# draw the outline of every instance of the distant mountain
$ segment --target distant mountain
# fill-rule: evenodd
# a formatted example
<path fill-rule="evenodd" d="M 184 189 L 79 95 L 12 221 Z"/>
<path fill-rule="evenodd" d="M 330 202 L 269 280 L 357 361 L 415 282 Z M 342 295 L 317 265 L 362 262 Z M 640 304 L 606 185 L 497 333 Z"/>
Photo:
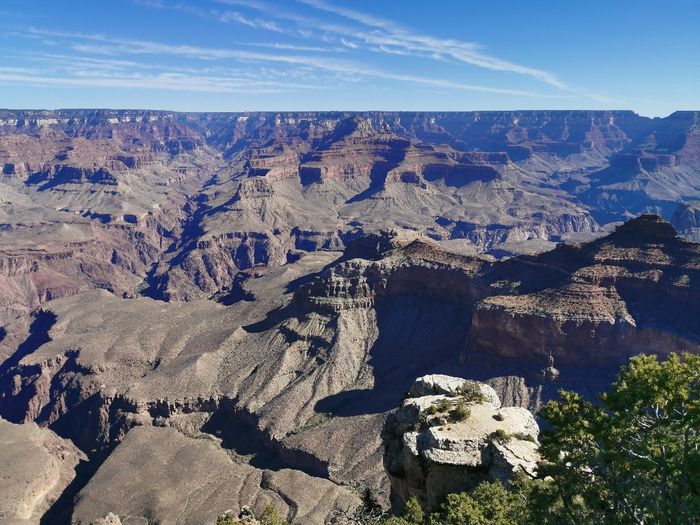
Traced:
<path fill-rule="evenodd" d="M 342 249 L 352 238 L 385 228 L 409 229 L 467 252 L 501 256 L 545 250 L 564 240 L 583 240 L 602 234 L 611 224 L 648 211 L 676 220 L 681 233 L 694 234 L 681 210 L 700 199 L 700 112 L 677 112 L 665 118 L 646 118 L 629 111 L 525 111 L 444 113 L 388 112 L 190 113 L 102 110 L 0 111 L 0 298 L 6 319 L 53 298 L 99 287 L 129 298 L 139 292 L 172 301 L 227 295 L 235 286 L 238 273 L 252 268 L 285 264 L 306 251 Z"/>
<path fill-rule="evenodd" d="M 339 508 L 354 508 L 365 488 L 386 504 L 389 486 L 382 464 L 381 431 L 389 411 L 397 407 L 416 377 L 438 372 L 487 382 L 505 405 L 536 409 L 564 386 L 590 397 L 608 385 L 618 366 L 634 353 L 700 352 L 700 326 L 695 312 L 700 296 L 700 246 L 686 239 L 700 239 L 700 113 L 684 112 L 653 120 L 625 111 L 551 111 L 444 113 L 186 113 L 100 110 L 0 111 L 0 418 L 7 437 L 0 461 L 8 469 L 0 514 L 53 523 L 111 523 L 144 521 L 208 523 L 224 512 L 250 506 L 259 514 L 269 502 L 299 522 L 320 525 Z M 26 468 L 17 458 L 25 443 L 43 460 Z"/>

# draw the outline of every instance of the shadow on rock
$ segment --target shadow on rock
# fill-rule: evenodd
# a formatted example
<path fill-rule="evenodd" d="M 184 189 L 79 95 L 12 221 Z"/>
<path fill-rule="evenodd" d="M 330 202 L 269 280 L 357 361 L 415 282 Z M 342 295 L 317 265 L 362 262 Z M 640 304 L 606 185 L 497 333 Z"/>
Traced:
<path fill-rule="evenodd" d="M 364 390 L 350 390 L 327 397 L 317 402 L 314 409 L 318 412 L 344 417 L 380 413 L 396 407 L 405 395 L 416 377 L 432 373 L 455 373 L 459 368 L 459 356 L 465 345 L 471 319 L 471 309 L 469 305 L 425 297 L 399 296 L 379 302 L 376 306 L 377 325 L 379 329 L 379 336 L 370 350 L 368 364 L 372 370 L 375 388 Z"/>
<path fill-rule="evenodd" d="M 48 310 L 41 309 L 32 313 L 33 320 L 29 328 L 29 335 L 17 348 L 13 355 L 8 358 L 0 367 L 0 377 L 16 366 L 17 366 L 24 357 L 32 353 L 44 344 L 50 341 L 49 331 L 56 322 L 57 318 L 56 314 Z M 4 329 L 0 329 L 3 333 L 0 333 L 0 340 L 4 339 L 6 333 Z"/>

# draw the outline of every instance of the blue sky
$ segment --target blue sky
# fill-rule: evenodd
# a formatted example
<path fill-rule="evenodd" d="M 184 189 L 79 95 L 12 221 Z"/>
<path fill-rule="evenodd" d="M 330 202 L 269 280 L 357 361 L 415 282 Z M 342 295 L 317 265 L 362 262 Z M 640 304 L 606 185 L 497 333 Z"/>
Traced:
<path fill-rule="evenodd" d="M 446 1 L 256 0 L 4 0 L 0 5 L 0 107 L 17 108 L 104 107 L 200 111 L 367 110 L 632 109 L 644 115 L 663 116 L 677 109 L 700 109 L 700 2 L 693 0 L 638 1 L 618 0 L 495 1 L 479 0 Z"/>

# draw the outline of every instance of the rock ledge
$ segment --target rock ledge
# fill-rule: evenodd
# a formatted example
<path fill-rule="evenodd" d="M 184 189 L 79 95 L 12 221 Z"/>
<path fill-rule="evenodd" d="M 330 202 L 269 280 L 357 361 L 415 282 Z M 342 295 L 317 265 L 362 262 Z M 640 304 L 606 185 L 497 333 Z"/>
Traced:
<path fill-rule="evenodd" d="M 384 464 L 391 482 L 391 498 L 394 509 L 399 511 L 410 497 L 416 496 L 426 510 L 436 509 L 448 493 L 469 490 L 482 481 L 491 480 L 509 481 L 516 471 L 523 470 L 533 474 L 539 457 L 537 439 L 539 428 L 532 414 L 527 409 L 516 407 L 501 407 L 501 402 L 493 389 L 485 384 L 448 376 L 430 375 L 417 379 L 400 409 L 388 418 L 382 434 L 385 446 Z"/>

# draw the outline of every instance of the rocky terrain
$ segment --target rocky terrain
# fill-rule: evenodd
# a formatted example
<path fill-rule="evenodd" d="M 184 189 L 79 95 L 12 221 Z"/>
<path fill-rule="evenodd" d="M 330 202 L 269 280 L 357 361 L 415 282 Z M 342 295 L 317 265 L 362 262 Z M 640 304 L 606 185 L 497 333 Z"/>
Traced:
<path fill-rule="evenodd" d="M 421 405 L 424 396 L 451 396 L 451 392 L 416 392 L 415 377 L 444 373 L 489 384 L 488 402 L 470 408 L 474 419 L 539 407 L 563 386 L 593 396 L 631 354 L 700 349 L 700 325 L 693 313 L 700 297 L 700 246 L 685 239 L 697 239 L 700 161 L 698 113 L 684 112 L 653 120 L 628 112 L 579 112 L 188 114 L 142 111 L 75 110 L 22 112 L 2 110 L 0 120 L 0 415 L 13 433 L 54 432 L 52 440 L 26 437 L 55 455 L 59 441 L 75 448 L 27 474 L 28 486 L 54 478 L 50 494 L 19 493 L 7 515 L 53 523 L 129 522 L 202 523 L 247 507 L 259 512 L 269 503 L 294 523 L 322 523 L 336 508 L 352 508 L 366 487 L 386 506 L 393 490 L 382 464 L 388 416 L 413 391 L 400 414 Z M 529 421 L 517 434 L 536 433 Z M 511 428 L 506 418 L 491 430 Z M 460 426 L 460 436 L 478 430 Z"/>
<path fill-rule="evenodd" d="M 0 111 L 0 297 L 3 321 L 48 301 L 98 287 L 129 298 L 140 292 L 171 301 L 210 298 L 233 287 L 240 272 L 258 266 L 281 265 L 298 256 L 298 251 L 341 250 L 353 237 L 386 228 L 408 229 L 467 251 L 501 256 L 542 251 L 562 240 L 583 240 L 603 233 L 607 225 L 650 210 L 662 215 L 693 239 L 692 203 L 699 198 L 700 135 L 697 112 L 677 112 L 664 119 L 650 119 L 625 111 L 561 111 L 445 113 L 279 113 L 203 114 L 100 110 Z"/>
<path fill-rule="evenodd" d="M 225 305 L 206 299 L 181 303 L 122 298 L 101 290 L 51 301 L 31 315 L 8 323 L 0 351 L 6 358 L 0 370 L 0 416 L 17 423 L 34 421 L 73 441 L 88 457 L 92 471 L 76 482 L 72 520 L 79 523 L 114 514 L 185 523 L 211 519 L 218 513 L 271 503 L 297 522 L 321 523 L 335 507 L 358 501 L 353 487 L 369 487 L 382 501 L 388 501 L 389 485 L 382 467 L 382 430 L 387 415 L 397 406 L 418 375 L 444 373 L 487 382 L 495 391 L 488 406 L 471 411 L 490 415 L 498 406 L 536 409 L 562 386 L 590 395 L 607 385 L 620 364 L 637 352 L 700 351 L 700 326 L 693 314 L 700 290 L 700 245 L 678 238 L 672 226 L 655 215 L 643 215 L 594 242 L 561 245 L 551 252 L 496 261 L 445 249 L 435 241 L 393 229 L 351 241 L 344 252 L 310 252 L 291 263 L 247 273 Z M 177 462 L 178 467 L 163 484 L 153 483 L 150 474 Z M 299 484 L 315 485 L 323 506 L 313 506 Z M 102 496 L 111 482 L 140 497 Z"/>
<path fill-rule="evenodd" d="M 495 391 L 487 385 L 441 375 L 430 375 L 417 379 L 400 409 L 388 418 L 383 433 L 385 444 L 384 464 L 391 481 L 392 503 L 395 511 L 401 512 L 408 498 L 416 497 L 424 510 L 436 511 L 448 494 L 469 491 L 483 481 L 509 481 L 520 470 L 534 476 L 539 458 L 537 451 L 539 428 L 532 414 L 526 409 L 519 407 L 503 407 Z"/>
<path fill-rule="evenodd" d="M 47 428 L 41 428 L 33 423 L 17 425 L 0 419 L 0 495 L 0 523 L 10 525 L 37 523 L 50 506 L 56 502 L 76 476 L 75 468 L 81 461 L 86 459 L 84 454 L 68 440 L 61 438 Z"/>

